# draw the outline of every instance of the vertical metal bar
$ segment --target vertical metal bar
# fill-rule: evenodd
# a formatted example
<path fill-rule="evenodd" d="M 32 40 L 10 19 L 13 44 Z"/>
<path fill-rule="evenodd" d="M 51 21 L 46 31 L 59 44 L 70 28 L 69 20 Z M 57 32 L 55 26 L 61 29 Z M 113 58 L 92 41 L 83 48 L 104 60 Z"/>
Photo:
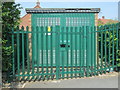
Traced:
<path fill-rule="evenodd" d="M 105 30 L 105 46 L 104 45 L 105 51 L 105 72 L 106 74 L 106 70 L 107 60 L 107 42 L 106 44 L 107 40 L 107 35 L 106 34 L 107 34 Z M 106 26 L 104 27 L 105 29 L 106 31 Z"/>
<path fill-rule="evenodd" d="M 31 73 L 30 72 L 30 63 L 29 59 L 30 61 L 29 56 L 29 34 L 28 30 L 29 32 L 29 27 L 27 25 L 26 30 L 27 30 L 26 33 L 26 47 L 27 51 L 26 49 L 27 53 L 27 74 Z M 29 77 L 29 75 L 27 79 L 31 78 Z"/>
<path fill-rule="evenodd" d="M 119 28 L 119 24 L 117 24 L 116 27 L 117 27 L 116 30 L 117 30 L 116 33 L 116 39 L 117 37 L 116 44 L 116 71 L 118 71 L 118 67 L 117 69 L 119 63 L 118 56 L 119 55 L 118 52 L 119 54 L 118 49 L 119 51 L 118 46 L 118 39 L 119 41 L 118 35 L 119 31 L 118 33 Z"/>
<path fill-rule="evenodd" d="M 85 16 L 84 17 L 85 26 L 84 35 L 84 41 L 85 39 L 84 44 L 85 44 L 84 47 L 84 57 L 85 61 L 84 64 L 85 64 L 84 68 L 85 72 L 85 76 L 87 76 L 88 71 L 87 68 L 88 70 L 87 66 L 88 68 L 87 64 L 88 66 L 87 62 L 88 64 L 87 59 L 87 27 L 88 29 L 87 24 L 87 19 L 88 13 L 84 13 Z"/>
<path fill-rule="evenodd" d="M 76 47 L 75 42 L 76 44 L 75 40 L 76 42 L 75 38 L 76 40 L 75 28 L 76 28 L 74 24 L 75 24 L 74 17 L 75 17 L 73 13 L 72 15 L 73 21 L 72 20 L 73 24 L 72 22 L 73 30 L 73 76 L 75 79 L 76 73 L 76 55 L 75 57 L 76 53 L 75 55 L 76 51 Z"/>
<path fill-rule="evenodd" d="M 44 81 L 46 78 L 45 77 L 48 75 L 45 75 L 46 72 L 47 74 L 47 58 L 46 53 L 47 55 L 46 45 L 47 47 L 46 42 L 46 24 L 45 19 L 46 15 L 44 13 L 42 19 L 43 17 L 43 33 L 44 31 L 43 36 L 44 37 L 43 44 L 44 46 L 43 51 L 44 55 L 43 60 L 44 71 Z M 45 61 L 46 61 L 46 62 L 45 63 Z"/>
<path fill-rule="evenodd" d="M 97 75 L 100 68 L 100 58 L 99 60 L 100 52 L 100 35 L 102 35 L 98 32 L 97 33 L 97 54 L 96 52 L 97 56 Z M 99 30 L 99 26 L 97 26 L 97 31 L 100 31 Z M 100 73 L 101 73 L 101 72 L 100 71 Z"/>
<path fill-rule="evenodd" d="M 46 70 L 47 76 L 47 81 L 48 79 L 48 31 L 46 26 L 46 59 L 47 65 L 46 69 L 47 71 Z"/>
<path fill-rule="evenodd" d="M 42 45 L 41 40 L 41 36 L 42 34 L 41 33 L 42 29 L 41 31 L 42 23 L 42 17 L 41 19 L 42 15 L 41 17 L 42 13 L 41 15 L 39 14 L 37 14 L 39 18 L 38 33 L 39 33 L 38 36 L 38 44 L 39 52 L 38 50 L 39 54 L 38 56 L 40 57 L 38 58 L 39 60 L 38 64 L 39 62 L 39 74 L 42 74 L 41 73 L 42 71 L 41 62 L 42 58 L 41 60 L 42 54 L 41 47 Z M 40 76 L 41 79 L 41 75 L 38 76 Z"/>
<path fill-rule="evenodd" d="M 97 74 L 96 71 L 97 71 L 96 68 L 96 26 L 94 26 L 94 62 L 95 72 L 95 76 Z"/>
<path fill-rule="evenodd" d="M 84 64 L 85 64 L 84 68 L 85 72 L 85 76 L 87 76 L 87 34 L 86 36 L 87 32 L 87 20 L 86 16 L 87 18 L 87 13 L 84 13 L 84 21 L 85 25 L 84 23 L 85 28 L 84 33 L 84 41 L 85 39 L 84 44 L 85 44 L 84 47 L 84 57 L 85 61 Z"/>
<path fill-rule="evenodd" d="M 111 56 L 110 58 L 111 50 L 110 48 L 111 44 L 111 37 L 110 39 L 111 35 L 111 30 L 108 30 L 109 38 L 108 36 L 109 40 L 109 44 L 108 42 L 109 47 L 107 48 L 109 48 L 108 57 L 109 55 L 108 59 L 109 69 L 109 73 L 110 71 L 110 64 Z M 110 24 L 109 29 L 111 29 L 111 25 Z"/>
<path fill-rule="evenodd" d="M 53 41 L 52 43 L 53 37 L 53 27 L 51 27 L 51 36 L 50 41 L 51 39 L 50 43 L 51 41 L 51 48 L 50 46 L 51 50 L 50 49 L 51 53 L 50 51 L 51 55 L 51 79 L 53 79 Z"/>
<path fill-rule="evenodd" d="M 62 79 L 64 79 L 64 51 L 62 51 Z M 62 27 L 62 32 L 61 30 L 62 36 L 62 45 L 64 42 L 64 37 L 65 33 L 64 35 L 65 27 Z"/>
<path fill-rule="evenodd" d="M 89 51 L 89 46 L 88 48 L 89 42 L 89 32 L 88 34 L 89 30 L 89 28 L 90 27 L 86 26 L 86 62 L 87 68 L 86 73 L 87 71 L 86 77 L 90 76 L 89 75 L 89 55 L 88 57 L 89 53 L 88 55 Z"/>
<path fill-rule="evenodd" d="M 85 75 L 86 71 L 86 54 L 85 56 L 86 50 L 85 52 L 86 48 L 86 41 L 85 37 L 86 33 L 85 35 L 86 29 L 85 25 L 84 27 L 83 25 L 83 43 L 82 41 L 83 45 L 83 70 L 84 74 L 82 75 Z"/>
<path fill-rule="evenodd" d="M 92 40 L 93 42 L 92 38 L 93 32 L 92 31 L 92 27 L 91 25 L 89 29 L 90 31 L 89 30 L 90 37 L 89 35 L 90 42 L 89 40 L 90 44 L 90 47 L 89 45 L 90 52 L 89 50 L 90 54 L 90 62 L 91 72 L 91 76 L 93 76 L 93 66 L 92 53 Z"/>
<path fill-rule="evenodd" d="M 94 70 L 94 66 L 93 57 L 93 47 L 94 49 L 93 44 L 93 37 L 94 33 L 93 26 L 91 26 L 91 60 L 92 72 L 92 76 L 94 72 L 93 68 Z"/>
<path fill-rule="evenodd" d="M 103 72 L 103 31 L 101 31 L 101 38 L 100 42 L 101 41 L 100 45 L 101 43 L 101 50 L 100 54 L 101 60 L 101 75 Z M 103 26 L 101 26 L 100 29 L 101 30 L 103 29 Z"/>
<path fill-rule="evenodd" d="M 36 40 L 37 38 L 36 46 L 37 50 L 36 48 L 37 60 L 36 62 L 37 66 L 37 79 L 39 76 L 39 66 L 40 62 L 39 64 L 40 58 L 40 33 L 38 25 L 36 28 Z"/>
<path fill-rule="evenodd" d="M 89 45 L 90 43 L 89 47 L 89 51 L 90 55 L 89 53 L 90 65 L 90 70 L 91 74 L 90 74 L 92 77 L 93 73 L 93 66 L 92 53 L 92 40 L 93 42 L 92 37 L 93 33 L 92 30 L 92 26 L 90 26 L 89 29 Z"/>
<path fill-rule="evenodd" d="M 100 60 L 100 34 L 101 36 L 100 32 L 98 32 L 97 33 L 97 57 L 98 55 L 97 60 L 97 72 L 99 69 L 100 71 L 100 63 L 101 65 Z M 97 27 L 97 31 L 100 31 L 98 30 L 100 29 L 98 25 Z M 99 71 L 100 75 L 102 73 Z"/>
<path fill-rule="evenodd" d="M 82 55 L 81 56 L 82 53 L 82 42 L 81 44 L 82 36 L 82 29 L 83 28 L 79 27 L 79 57 L 80 69 L 80 78 L 82 75 L 82 57 L 81 59 Z"/>
<path fill-rule="evenodd" d="M 87 26 L 89 27 L 89 31 L 88 31 L 89 37 L 88 37 L 88 42 L 89 42 L 89 44 L 87 44 L 88 45 L 88 49 L 89 51 L 88 51 L 89 67 L 90 67 L 89 70 L 90 70 L 90 74 L 91 76 L 93 75 L 93 71 L 92 71 L 93 70 L 93 66 L 92 66 L 92 59 L 91 59 L 91 56 L 92 56 L 92 48 L 91 48 L 91 44 L 93 40 L 91 39 L 91 36 L 92 36 L 92 25 Z M 91 19 L 93 21 L 92 23 L 94 23 L 94 18 L 93 18 L 94 16 L 93 13 L 89 13 L 88 17 L 89 17 L 89 24 L 91 23 Z M 92 19 L 93 19 L 93 20 Z"/>
<path fill-rule="evenodd" d="M 112 28 L 112 36 L 113 34 L 112 41 L 112 68 L 114 68 L 114 33 L 115 25 L 113 23 Z"/>
<path fill-rule="evenodd" d="M 97 54 L 98 48 L 96 48 L 98 43 L 96 40 L 98 39 L 98 35 L 96 31 L 97 31 L 97 26 L 95 26 L 95 31 L 94 29 L 95 34 L 94 38 L 95 42 L 94 41 L 95 46 L 95 50 L 94 53 L 95 51 L 94 60 L 96 69 L 95 72 L 96 70 L 96 75 L 98 75 L 97 64 L 98 59 L 97 61 L 98 57 L 97 59 L 98 55 Z"/>
<path fill-rule="evenodd" d="M 42 72 L 41 79 L 44 80 L 44 33 L 45 35 L 44 30 L 44 25 L 45 27 L 44 22 L 43 18 L 44 20 L 43 15 L 44 14 L 41 14 L 41 28 L 40 26 L 41 30 L 40 28 L 41 36 L 41 43 L 40 41 L 41 45 L 41 70 Z"/>
<path fill-rule="evenodd" d="M 14 52 L 14 28 L 12 28 L 12 66 L 13 74 L 13 78 L 15 78 L 15 60 L 14 55 L 15 57 Z"/>
<path fill-rule="evenodd" d="M 35 35 L 36 33 L 34 27 L 32 25 L 32 73 L 33 75 L 31 79 L 34 79 L 34 66 L 35 62 L 34 64 L 35 60 L 35 46 L 36 48 L 35 43 L 37 43 L 33 40 L 35 40 Z"/>
<path fill-rule="evenodd" d="M 49 72 L 49 68 L 48 64 L 49 66 L 48 59 L 48 48 L 49 44 L 48 39 L 48 31 L 50 27 L 48 27 L 48 16 L 50 15 L 46 14 L 45 13 L 45 18 L 44 22 L 45 26 L 45 30 L 46 36 L 45 35 L 46 39 L 45 41 L 46 43 L 46 78 L 48 81 L 49 78 L 49 74 L 48 76 Z"/>
<path fill-rule="evenodd" d="M 20 47 L 19 36 L 20 38 L 19 31 L 19 27 L 17 27 L 17 66 L 18 76 L 18 80 L 20 80 L 20 76 L 19 78 L 20 72 Z"/>
<path fill-rule="evenodd" d="M 24 58 L 25 60 L 24 55 L 24 27 L 22 27 L 22 73 L 24 76 L 25 72 L 25 66 L 24 61 L 25 63 Z M 24 77 L 23 78 L 24 80 Z"/>
<path fill-rule="evenodd" d="M 46 47 L 47 51 L 46 49 L 47 54 L 46 52 L 47 60 L 47 80 L 49 80 L 51 75 L 48 74 L 50 74 L 49 69 L 50 61 L 49 54 L 50 56 L 49 48 L 50 44 L 49 35 L 51 33 L 49 33 L 51 29 L 51 28 L 48 24 L 48 19 L 49 15 L 46 14 L 46 21 L 45 19 L 46 27 L 47 31 L 46 32 L 47 35 L 46 40 Z"/>
<path fill-rule="evenodd" d="M 72 50 L 73 46 L 72 41 L 73 43 L 72 37 L 72 33 L 73 27 L 70 27 L 70 37 L 71 45 L 70 43 L 71 47 L 71 59 L 70 57 L 71 61 L 71 78 L 73 78 L 73 52 L 72 54 L 73 50 L 73 48 Z"/>
<path fill-rule="evenodd" d="M 81 38 L 81 63 L 82 75 L 84 78 L 84 26 L 82 26 L 81 33 L 82 33 Z"/>
<path fill-rule="evenodd" d="M 65 75 L 65 71 L 66 59 L 67 55 L 66 57 L 67 54 L 66 53 L 68 52 L 64 51 L 62 53 L 62 79 L 64 79 Z M 66 18 L 65 20 L 66 15 L 65 13 L 62 17 L 63 21 L 63 27 L 62 34 L 63 32 L 62 39 L 62 43 L 64 43 L 65 45 L 66 41 L 65 43 L 66 38 L 65 40 L 66 34 Z M 66 47 L 67 46 L 63 47 L 66 48 Z M 65 57 L 64 55 L 65 53 Z"/>
<path fill-rule="evenodd" d="M 78 35 L 77 30 L 79 28 L 75 27 L 75 32 L 74 30 L 75 34 L 75 78 L 77 78 L 77 43 L 78 45 L 77 40 L 77 33 Z"/>
<path fill-rule="evenodd" d="M 43 60 L 44 55 L 43 57 L 43 52 L 44 48 L 43 50 L 44 46 L 44 42 L 43 44 L 44 40 L 44 35 L 43 37 L 44 34 L 43 29 L 43 25 L 41 28 L 41 54 L 42 54 L 41 58 L 42 70 L 42 81 L 44 78 L 44 74 L 43 76 L 44 72 L 44 68 L 43 63 L 44 65 L 44 58 Z"/>
<path fill-rule="evenodd" d="M 36 47 L 35 52 L 36 58 L 34 63 L 35 69 L 34 73 L 37 74 L 38 74 L 38 26 L 35 27 L 35 34 L 36 32 L 35 37 L 36 42 L 34 43 L 36 43 L 35 46 Z M 38 77 L 37 76 L 37 78 L 38 78 Z"/>
<path fill-rule="evenodd" d="M 69 65 L 69 61 L 68 63 L 69 58 L 69 54 L 68 43 L 68 32 L 69 28 L 67 26 L 66 29 L 66 43 L 67 49 L 66 47 L 67 51 L 67 80 L 68 78 L 68 70 L 69 66 L 68 68 Z"/>
<path fill-rule="evenodd" d="M 97 76 L 99 73 L 99 32 L 96 33 L 96 48 L 97 46 L 96 51 L 96 59 L 95 57 L 96 61 L 96 65 L 97 71 Z M 99 31 L 97 30 L 99 29 L 97 25 L 96 27 L 96 31 Z"/>
<path fill-rule="evenodd" d="M 59 31 L 60 27 L 58 26 L 56 26 L 56 66 L 57 64 L 56 69 L 56 80 L 60 79 L 59 78 L 59 63 L 60 65 L 59 60 L 59 38 L 60 40 L 59 35 Z"/>

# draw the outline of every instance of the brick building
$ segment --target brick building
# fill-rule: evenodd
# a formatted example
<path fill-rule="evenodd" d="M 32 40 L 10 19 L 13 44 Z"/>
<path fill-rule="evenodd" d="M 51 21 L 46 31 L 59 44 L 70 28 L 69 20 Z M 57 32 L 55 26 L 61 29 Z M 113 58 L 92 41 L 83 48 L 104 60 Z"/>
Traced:
<path fill-rule="evenodd" d="M 31 27 L 31 14 L 28 14 L 27 12 L 27 14 L 23 16 L 20 20 L 20 27 L 24 26 L 24 27 L 28 26 Z M 40 6 L 40 2 L 35 3 L 38 4 L 33 8 L 42 8 Z"/>

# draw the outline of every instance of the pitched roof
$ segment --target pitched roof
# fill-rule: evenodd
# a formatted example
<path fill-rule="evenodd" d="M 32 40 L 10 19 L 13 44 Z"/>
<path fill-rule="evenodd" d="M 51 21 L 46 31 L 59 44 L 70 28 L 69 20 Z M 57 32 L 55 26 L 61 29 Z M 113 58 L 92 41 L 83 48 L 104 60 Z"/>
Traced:
<path fill-rule="evenodd" d="M 100 18 L 97 20 L 102 22 L 102 24 L 106 24 L 111 22 L 114 23 L 118 23 L 118 21 L 116 20 L 109 19 L 105 19 L 105 17 L 103 15 L 102 18 Z"/>
<path fill-rule="evenodd" d="M 36 5 L 34 8 L 41 8 L 40 5 Z"/>

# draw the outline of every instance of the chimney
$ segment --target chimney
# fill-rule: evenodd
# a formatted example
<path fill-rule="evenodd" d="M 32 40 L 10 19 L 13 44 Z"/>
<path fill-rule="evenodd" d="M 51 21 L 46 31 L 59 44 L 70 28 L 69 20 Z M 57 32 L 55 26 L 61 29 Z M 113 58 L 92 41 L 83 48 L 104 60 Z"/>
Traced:
<path fill-rule="evenodd" d="M 102 15 L 102 19 L 105 19 L 104 15 L 103 17 Z"/>
<path fill-rule="evenodd" d="M 34 8 L 41 8 L 40 5 L 40 4 L 39 0 L 37 0 L 36 5 Z"/>
<path fill-rule="evenodd" d="M 39 0 L 37 0 L 36 4 L 39 6 L 40 6 L 40 4 Z"/>

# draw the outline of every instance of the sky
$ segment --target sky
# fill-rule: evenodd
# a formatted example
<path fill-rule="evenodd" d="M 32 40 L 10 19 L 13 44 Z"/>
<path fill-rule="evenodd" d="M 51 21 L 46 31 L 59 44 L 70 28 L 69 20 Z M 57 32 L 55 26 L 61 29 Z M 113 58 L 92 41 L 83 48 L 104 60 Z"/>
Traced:
<path fill-rule="evenodd" d="M 85 2 L 87 1 L 83 2 L 81 2 L 83 1 L 79 2 L 75 0 L 69 0 L 69 2 L 62 2 L 62 0 L 60 1 L 61 0 L 57 0 L 57 2 L 53 2 L 54 0 L 53 1 L 49 0 L 50 1 L 52 2 L 48 2 L 47 0 L 41 1 L 43 0 L 41 0 L 40 5 L 42 8 L 100 8 L 101 10 L 99 14 L 99 18 L 102 18 L 100 17 L 105 16 L 106 19 L 118 19 L 118 1 L 116 0 L 112 0 L 112 2 L 96 2 L 90 1 L 92 2 Z M 38 0 L 33 0 L 35 1 L 33 2 L 32 0 L 28 2 L 24 2 L 16 1 L 16 3 L 20 3 L 23 8 L 22 10 L 21 8 L 21 17 L 25 15 L 26 14 L 25 9 L 26 8 L 33 8 L 36 4 L 36 2 L 34 2 Z M 66 1 L 68 0 L 64 0 Z"/>
<path fill-rule="evenodd" d="M 120 0 L 39 0 L 41 2 L 116 2 L 120 1 Z M 36 0 L 24 0 L 24 2 L 33 2 L 38 1 Z M 22 0 L 14 0 L 17 2 L 22 2 Z"/>

